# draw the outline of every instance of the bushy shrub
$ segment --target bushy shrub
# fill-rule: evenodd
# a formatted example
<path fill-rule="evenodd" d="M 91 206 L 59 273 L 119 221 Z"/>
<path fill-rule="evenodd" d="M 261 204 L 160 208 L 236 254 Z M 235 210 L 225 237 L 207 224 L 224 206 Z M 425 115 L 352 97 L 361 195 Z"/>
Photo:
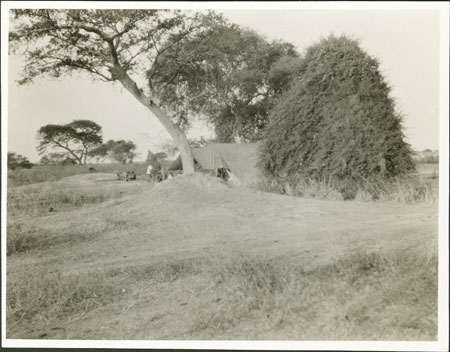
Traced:
<path fill-rule="evenodd" d="M 265 132 L 260 155 L 260 165 L 266 175 L 273 177 L 302 177 L 319 180 L 330 180 L 330 184 L 338 184 L 342 186 L 342 191 L 350 194 L 345 198 L 352 198 L 356 192 L 356 186 L 368 177 L 390 178 L 413 171 L 415 167 L 410 147 L 404 140 L 402 129 L 402 118 L 395 110 L 395 104 L 390 95 L 390 89 L 380 72 L 378 61 L 371 57 L 360 48 L 358 42 L 344 36 L 338 37 L 330 36 L 307 49 L 306 53 L 302 60 L 300 74 L 290 90 L 280 98 L 278 103 L 271 112 L 269 124 Z"/>
<path fill-rule="evenodd" d="M 8 169 L 13 170 L 22 168 L 25 169 L 31 169 L 33 165 L 25 156 L 12 152 L 8 152 L 7 159 L 7 163 Z"/>

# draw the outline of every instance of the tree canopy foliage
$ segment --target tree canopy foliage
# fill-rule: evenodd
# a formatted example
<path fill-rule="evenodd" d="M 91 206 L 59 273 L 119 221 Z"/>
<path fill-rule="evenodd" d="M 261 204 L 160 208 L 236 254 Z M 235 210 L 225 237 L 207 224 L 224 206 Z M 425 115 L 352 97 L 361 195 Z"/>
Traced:
<path fill-rule="evenodd" d="M 135 151 L 137 146 L 131 141 L 120 140 L 116 141 L 112 140 L 108 140 L 104 145 L 104 149 L 105 148 L 110 159 L 124 164 L 127 162 L 131 163 L 136 155 Z"/>
<path fill-rule="evenodd" d="M 13 152 L 8 152 L 7 157 L 7 165 L 8 169 L 13 170 L 21 168 L 29 169 L 32 168 L 33 164 L 24 156 L 20 154 Z"/>
<path fill-rule="evenodd" d="M 267 122 L 268 113 L 276 95 L 283 92 L 290 81 L 289 76 L 296 68 L 298 55 L 293 45 L 279 41 L 270 42 L 256 32 L 233 25 L 219 18 L 204 31 L 186 41 L 175 44 L 170 39 L 165 43 L 164 52 L 159 59 L 157 67 L 153 67 L 148 71 L 150 85 L 159 91 L 162 104 L 175 115 L 180 126 L 189 125 L 190 116 L 202 116 L 214 125 L 217 141 L 224 142 L 233 142 L 237 138 L 247 141 L 259 140 Z"/>
<path fill-rule="evenodd" d="M 46 152 L 50 149 L 59 148 L 64 150 L 80 164 L 86 164 L 87 157 L 92 149 L 102 144 L 102 130 L 101 126 L 94 122 L 89 120 L 75 120 L 69 124 L 61 125 L 51 124 L 43 126 L 38 130 L 37 137 L 39 144 L 37 148 L 38 152 L 42 154 Z"/>
<path fill-rule="evenodd" d="M 414 166 L 409 145 L 405 142 L 402 130 L 402 118 L 395 110 L 394 100 L 390 96 L 390 88 L 381 74 L 378 61 L 362 50 L 357 42 L 344 36 L 338 37 L 330 36 L 309 47 L 301 61 L 298 77 L 292 87 L 278 102 L 271 113 L 261 150 L 260 164 L 267 175 L 293 177 L 298 176 L 355 183 L 370 177 L 391 177 L 414 170 Z"/>

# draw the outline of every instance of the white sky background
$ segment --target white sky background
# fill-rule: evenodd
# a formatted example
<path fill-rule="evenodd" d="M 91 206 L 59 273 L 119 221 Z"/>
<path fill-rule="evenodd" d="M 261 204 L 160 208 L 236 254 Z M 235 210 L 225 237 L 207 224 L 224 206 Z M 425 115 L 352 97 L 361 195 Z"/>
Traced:
<path fill-rule="evenodd" d="M 223 12 L 232 22 L 251 28 L 271 39 L 280 39 L 292 43 L 302 52 L 307 46 L 332 33 L 337 35 L 344 34 L 360 40 L 361 46 L 372 56 L 379 57 L 383 74 L 393 89 L 392 95 L 398 103 L 398 110 L 405 116 L 404 123 L 407 140 L 416 150 L 439 149 L 439 12 L 430 10 L 228 10 Z M 9 61 L 8 134 L 8 149 L 26 156 L 34 163 L 40 158 L 35 149 L 37 145 L 35 134 L 40 127 L 47 124 L 64 124 L 76 119 L 86 119 L 95 121 L 103 127 L 104 139 L 120 139 L 131 140 L 138 145 L 139 159 L 145 159 L 147 148 L 156 151 L 160 142 L 169 138 L 157 120 L 127 92 L 118 84 L 98 83 L 73 77 L 66 77 L 58 80 L 43 78 L 28 86 L 18 86 L 15 82 L 19 77 L 21 62 L 16 58 Z M 208 129 L 203 125 L 190 131 L 191 136 L 208 135 Z"/>

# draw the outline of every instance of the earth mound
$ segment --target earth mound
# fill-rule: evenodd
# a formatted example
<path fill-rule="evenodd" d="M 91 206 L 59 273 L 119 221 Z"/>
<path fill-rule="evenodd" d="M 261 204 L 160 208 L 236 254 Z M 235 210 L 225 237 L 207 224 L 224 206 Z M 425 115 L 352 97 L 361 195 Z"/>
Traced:
<path fill-rule="evenodd" d="M 154 200 L 160 199 L 166 201 L 180 202 L 181 201 L 196 199 L 208 200 L 219 199 L 221 198 L 232 188 L 218 178 L 197 172 L 197 173 L 186 175 L 177 175 L 176 177 L 164 181 L 155 185 L 151 191 L 151 195 Z"/>

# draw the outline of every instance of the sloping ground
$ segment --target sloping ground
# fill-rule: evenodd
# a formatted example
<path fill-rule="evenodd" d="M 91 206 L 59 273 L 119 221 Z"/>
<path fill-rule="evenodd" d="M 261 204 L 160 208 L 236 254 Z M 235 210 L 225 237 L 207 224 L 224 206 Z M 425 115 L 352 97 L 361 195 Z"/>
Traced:
<path fill-rule="evenodd" d="M 77 295 L 55 307 L 8 324 L 7 338 L 133 339 L 394 339 L 434 339 L 436 332 L 436 283 L 434 269 L 437 250 L 437 206 L 408 206 L 397 204 L 344 202 L 304 199 L 257 192 L 248 189 L 229 186 L 200 173 L 190 176 L 180 176 L 148 188 L 138 194 L 107 201 L 95 206 L 34 218 L 23 225 L 38 234 L 71 237 L 74 241 L 58 242 L 46 249 L 33 250 L 8 257 L 8 277 L 11 286 L 32 277 L 50 285 L 74 278 Z M 46 293 L 37 284 L 30 289 Z M 89 291 L 82 285 L 100 287 Z M 80 307 L 72 308 L 78 298 Z M 91 174 L 79 181 L 86 182 Z"/>

